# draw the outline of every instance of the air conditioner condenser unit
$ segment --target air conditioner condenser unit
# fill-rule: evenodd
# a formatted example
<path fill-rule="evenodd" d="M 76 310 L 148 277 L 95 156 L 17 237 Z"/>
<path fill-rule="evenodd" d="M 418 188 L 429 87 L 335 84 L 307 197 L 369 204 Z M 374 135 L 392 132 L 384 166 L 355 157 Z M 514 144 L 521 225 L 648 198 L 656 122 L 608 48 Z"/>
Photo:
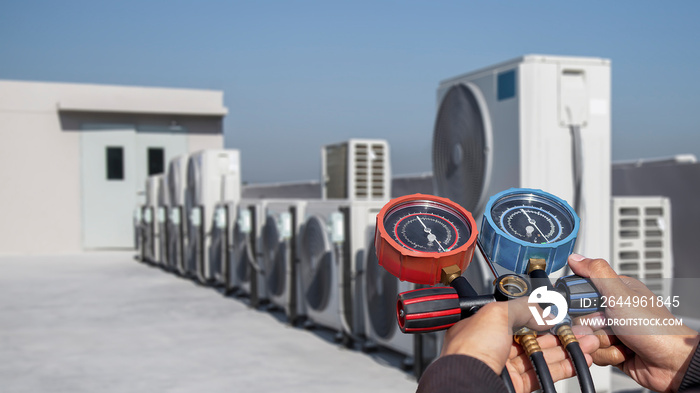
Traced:
<path fill-rule="evenodd" d="M 215 207 L 218 203 L 223 202 L 222 197 L 224 193 L 223 185 L 227 184 L 238 191 L 227 194 L 236 194 L 240 200 L 240 158 L 238 150 L 205 150 L 191 154 L 188 161 L 187 174 L 187 188 L 186 199 L 188 236 L 187 247 L 186 270 L 203 283 L 214 283 L 214 276 L 209 261 L 209 250 L 211 243 L 211 238 Z M 237 181 L 224 182 L 225 177 L 236 178 Z"/>
<path fill-rule="evenodd" d="M 169 163 L 167 171 L 167 179 L 166 183 L 169 197 L 169 210 L 167 220 L 168 229 L 167 234 L 168 262 L 170 269 L 181 275 L 186 274 L 185 263 L 185 254 L 187 238 L 186 233 L 185 206 L 187 183 L 187 174 L 186 170 L 189 157 L 187 154 L 174 157 Z"/>

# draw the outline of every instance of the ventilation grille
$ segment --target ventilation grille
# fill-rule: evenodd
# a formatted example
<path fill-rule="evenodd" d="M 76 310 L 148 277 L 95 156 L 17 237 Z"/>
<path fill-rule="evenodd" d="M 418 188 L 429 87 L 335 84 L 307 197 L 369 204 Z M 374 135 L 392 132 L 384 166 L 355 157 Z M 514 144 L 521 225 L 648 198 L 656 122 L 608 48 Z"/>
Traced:
<path fill-rule="evenodd" d="M 353 140 L 343 143 L 324 147 L 325 165 L 324 194 L 326 198 L 335 199 L 353 199 L 357 200 L 388 199 L 390 195 L 389 155 L 388 146 L 385 141 L 369 140 Z"/>
<path fill-rule="evenodd" d="M 656 294 L 660 296 L 669 296 L 672 272 L 672 263 L 670 237 L 670 204 L 668 198 L 654 197 L 627 197 L 623 198 L 613 198 L 613 268 L 620 274 L 640 279 Z"/>
<path fill-rule="evenodd" d="M 482 203 L 481 196 L 485 188 L 488 157 L 486 132 L 487 132 L 482 111 L 474 93 L 466 85 L 457 85 L 450 88 L 440 106 L 437 116 L 434 130 L 432 159 L 437 193 L 456 202 L 471 212 L 476 212 Z"/>
<path fill-rule="evenodd" d="M 354 181 L 355 198 L 360 199 L 381 199 L 389 197 L 385 193 L 385 185 L 386 153 L 385 145 L 381 144 L 365 143 L 356 143 L 354 151 L 355 154 L 354 159 L 355 164 L 354 167 L 355 172 Z"/>

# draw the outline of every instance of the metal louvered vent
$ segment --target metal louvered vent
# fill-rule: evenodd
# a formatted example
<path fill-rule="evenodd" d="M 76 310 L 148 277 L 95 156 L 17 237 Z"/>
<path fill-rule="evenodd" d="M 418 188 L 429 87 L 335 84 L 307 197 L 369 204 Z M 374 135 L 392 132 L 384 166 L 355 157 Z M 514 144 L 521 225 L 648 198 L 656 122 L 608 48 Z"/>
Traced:
<path fill-rule="evenodd" d="M 379 265 L 375 251 L 374 242 L 371 242 L 366 251 L 367 254 L 366 273 L 366 302 L 371 325 L 375 333 L 380 337 L 384 339 L 390 339 L 394 334 L 397 326 L 395 313 L 396 307 L 396 299 L 398 295 L 398 280 Z"/>
<path fill-rule="evenodd" d="M 370 171 L 369 164 L 369 156 L 368 145 L 365 143 L 357 143 L 355 146 L 354 156 L 355 166 L 354 164 L 355 178 L 355 197 L 361 199 L 367 199 L 369 192 L 370 177 L 369 172 Z"/>
<path fill-rule="evenodd" d="M 614 197 L 613 202 L 613 245 L 613 268 L 620 274 L 640 279 L 656 294 L 660 296 L 670 296 L 670 286 L 672 270 L 672 259 L 670 253 L 670 204 L 668 198 L 656 197 Z"/>
<path fill-rule="evenodd" d="M 300 254 L 301 258 L 300 271 L 302 279 L 302 292 L 308 305 L 315 310 L 323 310 L 328 306 L 331 293 L 331 286 L 334 260 L 334 256 L 327 232 L 325 223 L 317 216 L 311 216 L 306 222 L 300 234 Z"/>
<path fill-rule="evenodd" d="M 355 198 L 359 199 L 380 198 L 384 198 L 388 197 L 385 193 L 385 181 L 386 153 L 385 145 L 376 143 L 360 142 L 356 142 L 354 148 L 354 167 L 355 175 L 354 180 Z"/>
<path fill-rule="evenodd" d="M 385 182 L 389 180 L 385 178 L 385 174 L 386 156 L 385 145 L 379 144 L 372 144 L 371 147 L 370 159 L 371 169 L 371 197 L 383 199 L 390 197 L 385 194 Z"/>
<path fill-rule="evenodd" d="M 488 151 L 484 118 L 489 113 L 484 113 L 471 89 L 465 85 L 455 85 L 448 91 L 440 105 L 434 130 L 432 159 L 434 173 L 438 194 L 454 201 L 470 211 L 476 211 L 482 202 L 481 198 L 484 191 L 488 158 Z"/>

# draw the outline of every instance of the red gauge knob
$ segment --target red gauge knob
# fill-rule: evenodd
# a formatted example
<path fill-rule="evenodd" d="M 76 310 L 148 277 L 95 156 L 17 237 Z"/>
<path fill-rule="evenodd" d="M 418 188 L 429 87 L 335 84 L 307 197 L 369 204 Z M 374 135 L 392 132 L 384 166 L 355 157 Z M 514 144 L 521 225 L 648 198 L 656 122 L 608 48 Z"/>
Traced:
<path fill-rule="evenodd" d="M 448 199 L 429 195 L 413 194 L 392 200 L 383 207 L 378 215 L 375 233 L 375 245 L 379 263 L 389 272 L 401 280 L 421 284 L 434 285 L 440 282 L 442 268 L 455 265 L 463 272 L 471 262 L 474 252 L 478 231 L 472 215 L 462 207 Z"/>
<path fill-rule="evenodd" d="M 461 318 L 461 311 L 459 298 L 455 289 L 451 287 L 432 287 L 405 292 L 398 295 L 397 306 L 397 318 L 399 326 L 402 332 L 407 333 L 420 333 L 446 329 L 458 322 Z"/>

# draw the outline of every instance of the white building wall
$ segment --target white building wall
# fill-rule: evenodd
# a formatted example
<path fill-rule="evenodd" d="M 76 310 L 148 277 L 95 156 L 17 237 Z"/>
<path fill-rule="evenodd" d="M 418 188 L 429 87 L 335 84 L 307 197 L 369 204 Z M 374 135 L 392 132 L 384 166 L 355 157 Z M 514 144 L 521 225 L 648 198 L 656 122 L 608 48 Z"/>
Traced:
<path fill-rule="evenodd" d="M 46 107 L 41 111 L 36 108 L 25 110 L 8 110 L 0 106 L 0 222 L 0 253 L 44 253 L 73 252 L 81 249 L 81 229 L 79 149 L 79 134 L 61 132 L 57 113 Z"/>
<path fill-rule="evenodd" d="M 227 112 L 223 104 L 223 93 L 219 91 L 33 82 L 0 80 L 0 185 L 0 254 L 70 253 L 83 250 L 82 232 L 81 171 L 81 125 L 89 123 L 110 123 L 133 124 L 136 129 L 177 125 L 183 128 L 187 135 L 187 150 L 191 152 L 205 148 L 223 148 L 222 119 Z"/>

